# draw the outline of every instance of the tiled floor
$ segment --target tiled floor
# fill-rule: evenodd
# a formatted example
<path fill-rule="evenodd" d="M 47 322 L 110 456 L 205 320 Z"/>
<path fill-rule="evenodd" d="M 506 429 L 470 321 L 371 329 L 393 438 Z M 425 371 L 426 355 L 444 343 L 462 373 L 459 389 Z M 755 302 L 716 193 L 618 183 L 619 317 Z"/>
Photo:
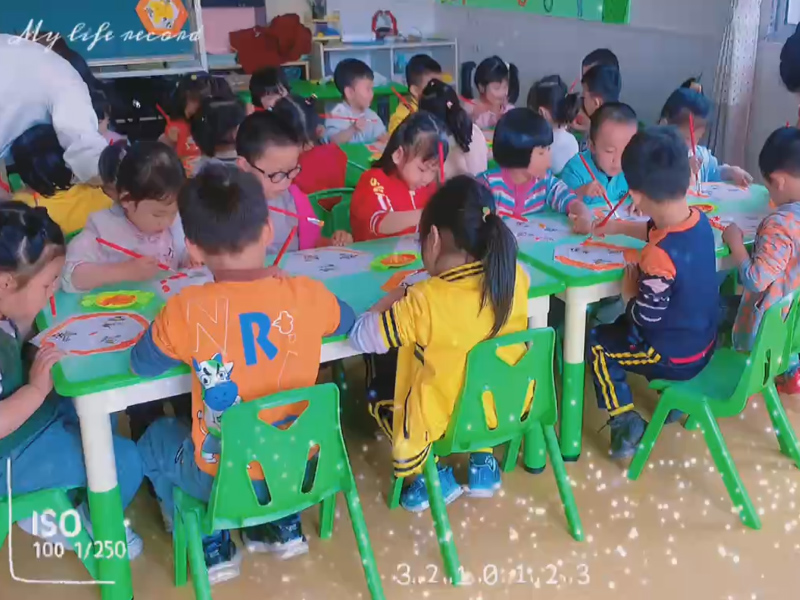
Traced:
<path fill-rule="evenodd" d="M 727 419 L 722 426 L 732 454 L 764 522 L 762 531 L 747 530 L 738 520 L 699 433 L 688 432 L 676 425 L 668 427 L 656 447 L 649 467 L 638 482 L 627 481 L 623 467 L 606 459 L 608 430 L 598 433 L 604 415 L 594 407 L 593 393 L 588 388 L 584 454 L 579 463 L 568 465 L 587 538 L 582 544 L 569 538 L 551 470 L 534 477 L 520 469 L 505 477 L 502 494 L 491 500 L 460 499 L 448 508 L 463 564 L 475 579 L 472 585 L 457 589 L 443 585 L 441 563 L 430 516 L 387 511 L 385 500 L 390 450 L 365 427 L 347 426 L 346 437 L 387 598 L 563 600 L 593 599 L 786 600 L 798 597 L 800 549 L 800 472 L 780 453 L 761 402 L 753 402 L 741 419 Z M 316 537 L 317 512 L 306 511 L 303 522 L 311 544 L 310 555 L 283 563 L 266 556 L 245 556 L 241 578 L 213 588 L 215 600 L 263 598 L 272 600 L 355 599 L 368 596 L 344 504 L 341 500 L 334 539 L 323 542 Z M 144 555 L 132 565 L 137 600 L 193 599 L 191 587 L 176 590 L 171 583 L 171 541 L 161 528 L 157 504 L 143 490 L 129 513 L 146 546 Z M 86 577 L 75 556 L 35 561 L 31 538 L 15 529 L 14 564 L 17 577 L 61 579 Z M 37 600 L 48 597 L 73 600 L 100 598 L 96 590 L 84 587 L 43 587 L 10 581 L 7 543 L 0 553 L 0 600 Z M 643 413 L 650 413 L 655 397 L 637 381 L 636 391 Z M 795 427 L 800 430 L 800 415 L 792 414 Z M 463 462 L 458 462 L 457 475 L 464 477 Z"/>

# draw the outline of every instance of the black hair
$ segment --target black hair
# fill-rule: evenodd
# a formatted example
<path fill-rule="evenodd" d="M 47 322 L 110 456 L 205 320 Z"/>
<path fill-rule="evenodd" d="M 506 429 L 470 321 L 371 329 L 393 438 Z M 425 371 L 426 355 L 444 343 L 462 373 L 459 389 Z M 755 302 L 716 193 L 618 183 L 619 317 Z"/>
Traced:
<path fill-rule="evenodd" d="M 372 166 L 382 169 L 386 174 L 393 174 L 398 166 L 394 162 L 392 156 L 398 148 L 403 148 L 407 157 L 419 157 L 425 162 L 439 159 L 439 145 L 441 144 L 443 156 L 445 161 L 449 152 L 449 144 L 446 126 L 435 116 L 427 112 L 418 111 L 408 116 L 393 132 L 380 158 L 373 162 Z"/>
<path fill-rule="evenodd" d="M 504 168 L 528 168 L 534 148 L 550 146 L 553 142 L 553 130 L 544 117 L 528 108 L 515 108 L 504 114 L 499 120 L 495 129 L 493 145 L 493 156 L 498 165 Z"/>
<path fill-rule="evenodd" d="M 186 119 L 185 113 L 188 102 L 192 100 L 202 103 L 203 99 L 209 96 L 232 99 L 235 95 L 226 80 L 222 77 L 212 76 L 205 73 L 194 73 L 185 75 L 178 80 L 168 112 L 169 116 L 174 119 Z"/>
<path fill-rule="evenodd" d="M 105 84 L 96 77 L 81 54 L 73 49 L 68 45 L 63 37 L 59 37 L 52 45 L 52 50 L 67 61 L 82 78 L 92 96 L 97 93 L 103 93 L 107 90 Z"/>
<path fill-rule="evenodd" d="M 527 99 L 527 107 L 537 113 L 543 108 L 549 112 L 554 122 L 560 126 L 568 125 L 574 121 L 580 110 L 580 96 L 576 93 L 569 93 L 567 86 L 559 75 L 550 75 L 538 81 L 530 88 Z"/>
<path fill-rule="evenodd" d="M 468 152 L 472 142 L 473 122 L 461 104 L 457 94 L 453 88 L 437 79 L 432 79 L 422 91 L 419 101 L 419 110 L 428 112 L 434 115 L 444 122 L 457 144 L 464 152 Z"/>
<path fill-rule="evenodd" d="M 508 64 L 501 58 L 495 55 L 485 59 L 478 65 L 471 61 L 463 64 L 461 68 L 461 95 L 467 99 L 473 99 L 472 84 L 472 73 L 474 69 L 474 86 L 484 88 L 491 83 L 497 83 L 507 80 L 509 85 L 508 103 L 514 104 L 517 100 L 519 95 L 519 76 L 517 67 L 513 64 Z"/>
<path fill-rule="evenodd" d="M 93 109 L 99 122 L 106 118 L 110 119 L 111 113 L 111 104 L 105 91 L 99 89 L 97 90 L 90 90 L 90 96 Z"/>
<path fill-rule="evenodd" d="M 99 174 L 104 185 L 112 185 L 116 188 L 119 167 L 121 162 L 128 150 L 128 144 L 127 140 L 120 140 L 108 146 L 101 152 L 99 159 L 98 168 Z"/>
<path fill-rule="evenodd" d="M 348 58 L 339 62 L 335 68 L 333 77 L 335 86 L 342 96 L 345 97 L 345 89 L 354 86 L 358 80 L 363 79 L 374 80 L 374 74 L 371 68 L 365 63 L 359 59 Z"/>
<path fill-rule="evenodd" d="M 591 94 L 599 97 L 605 102 L 618 102 L 620 97 L 622 84 L 620 72 L 617 68 L 606 65 L 596 65 L 587 71 L 582 78 L 582 83 Z"/>
<path fill-rule="evenodd" d="M 11 155 L 18 173 L 25 184 L 40 195 L 47 197 L 52 196 L 57 192 L 72 188 L 73 173 L 64 160 L 64 151 L 59 142 L 53 126 L 49 124 L 41 124 L 31 127 L 15 139 L 11 146 Z"/>
<path fill-rule="evenodd" d="M 440 64 L 431 57 L 425 54 L 417 54 L 410 58 L 405 68 L 406 82 L 407 86 L 415 85 L 419 86 L 422 80 L 426 75 L 433 74 L 438 75 L 442 73 L 442 68 Z"/>
<path fill-rule="evenodd" d="M 271 111 L 290 125 L 294 130 L 302 145 L 311 144 L 315 145 L 319 143 L 319 134 L 318 130 L 321 124 L 321 119 L 316 110 L 316 102 L 314 97 L 305 98 L 297 96 L 288 96 L 278 99 Z"/>
<path fill-rule="evenodd" d="M 690 167 L 688 147 L 675 126 L 657 126 L 648 128 L 635 134 L 623 153 L 622 160 L 622 168 L 630 189 L 642 193 L 653 202 L 662 202 L 685 198 L 690 182 Z"/>
<path fill-rule="evenodd" d="M 184 185 L 178 196 L 178 207 L 186 238 L 208 254 L 237 253 L 258 240 L 268 219 L 268 208 L 261 184 L 253 174 L 242 171 L 233 165 L 210 163 L 202 168 L 198 174 Z"/>
<path fill-rule="evenodd" d="M 280 95 L 290 93 L 290 85 L 282 68 L 278 67 L 266 67 L 255 72 L 251 77 L 249 84 L 249 89 L 251 96 L 251 101 L 253 105 L 259 108 L 264 108 L 261 100 L 263 96 L 276 94 Z"/>
<path fill-rule="evenodd" d="M 767 139 L 759 155 L 759 167 L 764 178 L 768 179 L 777 171 L 782 171 L 796 177 L 800 176 L 800 129 L 793 127 L 783 127 L 773 132 Z"/>
<path fill-rule="evenodd" d="M 787 39 L 782 48 L 780 56 L 780 65 L 779 69 L 781 78 L 784 84 L 789 91 L 793 93 L 800 92 L 800 25 L 799 23 L 794 33 Z"/>
<path fill-rule="evenodd" d="M 239 98 L 209 97 L 203 99 L 200 110 L 190 120 L 192 138 L 205 156 L 214 157 L 218 146 L 235 144 L 236 133 L 237 129 L 246 117 L 245 107 Z"/>
<path fill-rule="evenodd" d="M 713 107 L 711 101 L 702 94 L 693 89 L 687 87 L 683 87 L 676 90 L 670 95 L 661 111 L 660 118 L 668 124 L 680 126 L 689 124 L 689 115 L 691 114 L 694 120 L 710 121 L 713 111 Z"/>
<path fill-rule="evenodd" d="M 590 119 L 590 140 L 594 141 L 599 131 L 603 124 L 610 121 L 614 123 L 638 125 L 637 115 L 633 109 L 627 104 L 618 102 L 609 102 L 604 104 L 594 113 Z"/>
<path fill-rule="evenodd" d="M 186 179 L 183 165 L 174 150 L 164 143 L 152 141 L 138 141 L 131 145 L 127 152 L 122 153 L 117 171 L 116 186 L 122 200 L 137 202 L 145 200 L 168 200 L 177 195 Z"/>
<path fill-rule="evenodd" d="M 585 56 L 582 62 L 582 68 L 598 65 L 603 65 L 610 66 L 618 70 L 620 67 L 618 57 L 610 49 L 604 48 L 594 50 Z"/>
<path fill-rule="evenodd" d="M 700 80 L 702 76 L 691 77 L 683 82 L 679 88 L 686 88 L 691 89 L 701 94 L 703 93 L 703 87 Z"/>
<path fill-rule="evenodd" d="M 247 116 L 240 126 L 236 138 L 236 146 L 237 154 L 252 164 L 259 160 L 268 148 L 272 146 L 282 147 L 291 146 L 300 146 L 301 143 L 297 133 L 290 124 L 272 111 L 256 112 Z"/>
<path fill-rule="evenodd" d="M 13 201 L 0 202 L 0 272 L 12 273 L 20 288 L 54 258 L 65 254 L 65 240 L 62 230 L 49 216 L 46 209 L 42 207 L 31 207 L 21 202 Z"/>
<path fill-rule="evenodd" d="M 449 231 L 458 250 L 465 252 L 483 265 L 484 271 L 481 310 L 488 306 L 494 311 L 494 323 L 488 337 L 496 336 L 508 320 L 512 310 L 516 280 L 517 244 L 515 237 L 501 218 L 496 214 L 494 197 L 486 187 L 468 175 L 459 175 L 449 180 L 437 190 L 423 210 L 420 221 L 420 237 L 423 248 L 432 227 L 436 226 L 439 231 Z"/>

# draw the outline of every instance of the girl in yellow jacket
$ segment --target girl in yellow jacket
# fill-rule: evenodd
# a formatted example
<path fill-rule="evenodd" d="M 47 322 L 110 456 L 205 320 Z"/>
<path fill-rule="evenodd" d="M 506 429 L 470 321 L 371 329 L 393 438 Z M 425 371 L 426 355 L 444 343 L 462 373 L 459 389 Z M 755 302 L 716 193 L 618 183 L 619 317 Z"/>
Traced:
<path fill-rule="evenodd" d="M 420 473 L 434 442 L 444 436 L 465 379 L 467 355 L 474 346 L 488 338 L 520 331 L 527 327 L 527 307 L 528 277 L 516 263 L 517 249 L 515 238 L 494 210 L 494 202 L 491 192 L 471 177 L 462 174 L 450 180 L 436 192 L 422 213 L 420 224 L 420 239 L 423 263 L 431 278 L 388 295 L 358 319 L 349 339 L 362 352 L 384 353 L 393 348 L 399 348 L 397 381 L 393 400 L 380 400 L 371 404 L 370 411 L 392 441 L 394 469 L 398 478 Z M 500 486 L 500 469 L 490 450 L 471 454 L 468 487 L 471 496 L 490 497 Z M 402 492 L 401 505 L 411 511 L 424 511 L 429 504 L 423 476 L 419 474 Z M 463 493 L 451 469 L 440 465 L 439 476 L 445 500 L 450 503 Z M 505 348 L 503 358 L 513 364 L 526 352 L 523 344 Z M 493 411 L 486 408 L 487 423 L 492 427 Z"/>

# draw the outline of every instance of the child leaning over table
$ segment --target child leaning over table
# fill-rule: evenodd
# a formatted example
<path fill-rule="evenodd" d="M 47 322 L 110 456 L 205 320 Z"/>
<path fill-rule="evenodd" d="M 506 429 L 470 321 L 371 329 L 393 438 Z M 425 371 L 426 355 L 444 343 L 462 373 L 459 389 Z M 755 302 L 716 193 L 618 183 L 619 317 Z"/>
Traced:
<path fill-rule="evenodd" d="M 679 381 L 691 379 L 703 369 L 713 355 L 719 312 L 719 293 L 716 274 L 715 242 L 711 226 L 705 214 L 687 204 L 686 196 L 690 181 L 690 170 L 687 146 L 673 127 L 655 127 L 636 134 L 623 153 L 622 163 L 634 205 L 651 220 L 646 223 L 637 223 L 638 232 L 628 233 L 648 242 L 642 251 L 638 267 L 629 264 L 624 275 L 622 296 L 627 306 L 625 314 L 612 324 L 598 326 L 590 332 L 585 361 L 592 366 L 593 380 L 600 408 L 609 411 L 611 436 L 611 456 L 616 459 L 632 457 L 644 433 L 647 423 L 634 409 L 632 394 L 626 378 L 628 372 L 640 374 L 649 380 L 660 379 Z M 671 413 L 668 422 L 679 419 L 680 413 Z"/>
<path fill-rule="evenodd" d="M 187 288 L 170 299 L 131 353 L 132 370 L 142 376 L 156 376 L 182 363 L 192 366 L 193 421 L 191 427 L 173 418 L 163 418 L 152 425 L 139 442 L 146 475 L 154 485 L 168 528 L 173 512 L 172 488 L 176 486 L 201 501 L 208 501 L 220 457 L 220 420 L 223 412 L 232 406 L 284 390 L 314 386 L 318 374 L 322 337 L 347 333 L 354 321 L 353 311 L 317 282 L 305 277 L 285 278 L 277 268 L 264 268 L 264 256 L 274 233 L 261 186 L 254 176 L 227 165 L 210 164 L 183 188 L 178 199 L 189 252 L 212 271 L 214 283 Z M 241 530 L 243 541 L 250 552 L 275 552 L 285 559 L 308 551 L 298 514 L 274 522 Z M 204 537 L 203 546 L 211 583 L 238 576 L 240 558 L 227 530 Z M 264 411 L 269 422 L 278 427 L 289 427 L 303 409 L 297 404 Z M 254 478 L 254 489 L 261 503 L 270 501 L 263 474 Z M 214 316 L 219 303 L 225 303 L 224 322 L 219 323 Z M 209 406 L 212 393 L 215 405 Z"/>
<path fill-rule="evenodd" d="M 334 107 L 325 122 L 326 136 L 331 143 L 339 144 L 352 143 L 371 143 L 387 138 L 387 130 L 380 118 L 370 107 L 374 96 L 374 73 L 368 65 L 357 59 L 345 59 L 337 64 L 334 73 L 334 84 L 342 95 L 343 101 Z"/>
<path fill-rule="evenodd" d="M 7 479 L 7 458 L 12 463 L 11 486 L 16 496 L 53 488 L 73 489 L 87 486 L 87 481 L 77 417 L 70 401 L 54 394 L 51 370 L 63 355 L 52 345 L 39 349 L 29 372 L 25 372 L 22 356 L 25 339 L 38 312 L 45 309 L 56 288 L 65 250 L 63 233 L 43 208 L 31 208 L 20 202 L 0 203 L 0 382 L 0 479 L 4 486 Z M 113 442 L 121 500 L 125 508 L 131 502 L 142 482 L 142 463 L 134 442 L 114 435 Z M 142 540 L 127 526 L 128 557 L 135 558 L 143 549 Z M 69 539 L 59 535 L 58 539 L 48 538 L 70 549 Z M 81 504 L 79 511 L 87 526 L 88 508 Z M 32 531 L 31 519 L 19 522 L 25 531 Z"/>
<path fill-rule="evenodd" d="M 742 230 L 735 224 L 729 225 L 723 233 L 723 238 L 737 264 L 743 292 L 733 329 L 733 341 L 735 349 L 746 351 L 751 349 L 763 314 L 776 303 L 800 287 L 800 130 L 792 127 L 778 129 L 768 138 L 759 156 L 759 165 L 772 201 L 777 208 L 763 219 L 758 229 L 750 256 L 744 246 Z M 795 355 L 792 366 L 777 382 L 780 393 L 790 396 L 794 410 L 800 409 L 800 369 Z"/>
<path fill-rule="evenodd" d="M 449 180 L 435 194 L 423 211 L 420 226 L 422 261 L 431 278 L 389 294 L 358 319 L 349 340 L 361 352 L 383 353 L 399 348 L 397 382 L 393 399 L 370 399 L 369 411 L 392 441 L 395 476 L 402 478 L 415 475 L 421 471 L 435 441 L 444 435 L 464 381 L 467 355 L 474 346 L 488 338 L 524 330 L 527 326 L 527 303 L 528 277 L 516 263 L 517 247 L 512 233 L 496 213 L 491 193 L 470 176 L 462 175 Z M 470 455 L 468 487 L 471 495 L 490 498 L 500 486 L 500 470 L 490 448 Z M 429 501 L 423 475 L 418 475 L 402 492 L 401 505 L 408 510 L 416 512 L 428 509 Z M 450 503 L 462 494 L 451 469 L 439 464 L 439 477 L 445 502 Z M 503 359 L 514 365 L 526 350 L 524 344 L 502 348 Z M 493 411 L 487 411 L 487 421 L 492 427 Z"/>

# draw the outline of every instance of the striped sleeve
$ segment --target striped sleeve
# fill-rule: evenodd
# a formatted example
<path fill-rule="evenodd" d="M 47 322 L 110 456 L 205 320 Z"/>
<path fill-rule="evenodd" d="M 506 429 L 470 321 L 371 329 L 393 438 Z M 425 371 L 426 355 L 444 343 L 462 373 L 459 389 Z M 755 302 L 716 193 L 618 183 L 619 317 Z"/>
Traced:
<path fill-rule="evenodd" d="M 574 192 L 568 188 L 566 184 L 561 180 L 555 177 L 552 173 L 548 173 L 547 180 L 547 202 L 552 209 L 565 214 L 568 213 L 569 207 L 572 202 L 578 199 Z"/>
<path fill-rule="evenodd" d="M 769 218 L 760 226 L 754 245 L 752 256 L 738 265 L 743 287 L 752 292 L 763 292 L 775 281 L 785 275 L 794 245 L 791 237 L 777 219 Z"/>
<path fill-rule="evenodd" d="M 656 245 L 647 245 L 642 252 L 638 290 L 638 295 L 631 301 L 630 312 L 633 321 L 638 325 L 645 328 L 656 326 L 660 323 L 669 305 L 676 274 L 675 266 L 668 254 Z"/>

